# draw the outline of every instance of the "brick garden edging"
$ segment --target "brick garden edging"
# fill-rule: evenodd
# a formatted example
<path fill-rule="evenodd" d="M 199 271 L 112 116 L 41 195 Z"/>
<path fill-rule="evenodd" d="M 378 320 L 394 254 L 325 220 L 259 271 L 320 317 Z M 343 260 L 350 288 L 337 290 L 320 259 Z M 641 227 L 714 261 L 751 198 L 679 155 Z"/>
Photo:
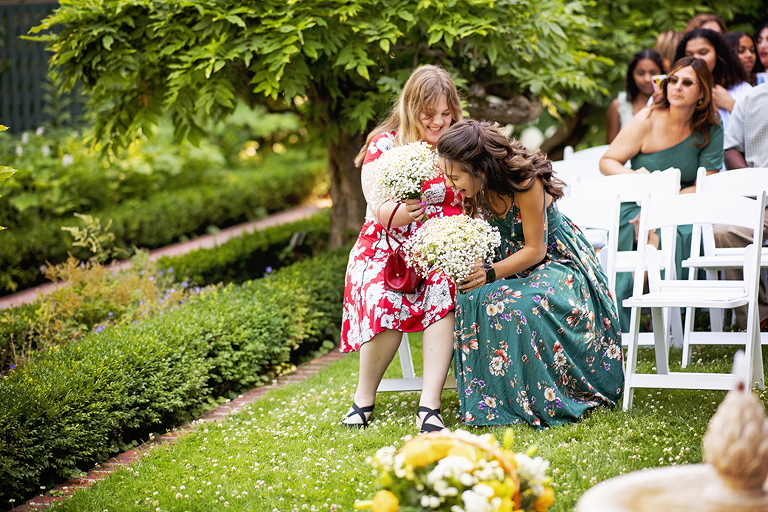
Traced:
<path fill-rule="evenodd" d="M 224 420 L 229 416 L 238 412 L 246 406 L 260 399 L 271 390 L 307 380 L 332 363 L 348 355 L 333 348 L 331 352 L 321 357 L 299 365 L 295 371 L 273 380 L 270 384 L 252 389 L 233 400 L 224 403 L 200 416 L 190 423 L 182 425 L 133 449 L 113 457 L 91 469 L 85 476 L 67 481 L 42 495 L 30 499 L 23 505 L 13 508 L 13 512 L 31 512 L 43 509 L 55 502 L 63 500 L 72 495 L 76 490 L 88 487 L 119 469 L 126 468 L 147 453 L 152 446 L 172 443 L 193 429 L 198 424 Z"/>

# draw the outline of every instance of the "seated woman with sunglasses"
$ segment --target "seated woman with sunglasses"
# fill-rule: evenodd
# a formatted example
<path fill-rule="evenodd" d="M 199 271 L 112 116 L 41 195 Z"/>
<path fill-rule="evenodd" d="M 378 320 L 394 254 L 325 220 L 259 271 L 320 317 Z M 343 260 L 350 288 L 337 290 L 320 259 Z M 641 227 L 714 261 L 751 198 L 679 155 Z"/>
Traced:
<path fill-rule="evenodd" d="M 706 63 L 693 57 L 684 57 L 674 64 L 661 88 L 663 95 L 661 101 L 641 111 L 621 130 L 600 161 L 600 171 L 606 175 L 629 173 L 647 173 L 664 170 L 671 167 L 678 168 L 681 173 L 681 193 L 695 192 L 695 181 L 698 168 L 703 167 L 710 173 L 717 172 L 723 165 L 723 130 L 712 99 L 713 78 Z M 618 239 L 618 250 L 632 250 L 637 236 L 636 231 L 640 207 L 634 203 L 622 203 L 621 221 Z M 691 226 L 680 226 L 678 230 L 676 253 L 677 278 L 685 278 L 681 265 L 682 257 L 690 252 Z M 632 278 L 627 272 L 617 275 L 616 292 L 619 306 L 622 300 L 630 296 L 632 291 Z M 619 310 L 622 331 L 627 332 L 629 325 L 629 310 L 620 306 Z M 624 166 L 629 159 L 630 168 Z"/>

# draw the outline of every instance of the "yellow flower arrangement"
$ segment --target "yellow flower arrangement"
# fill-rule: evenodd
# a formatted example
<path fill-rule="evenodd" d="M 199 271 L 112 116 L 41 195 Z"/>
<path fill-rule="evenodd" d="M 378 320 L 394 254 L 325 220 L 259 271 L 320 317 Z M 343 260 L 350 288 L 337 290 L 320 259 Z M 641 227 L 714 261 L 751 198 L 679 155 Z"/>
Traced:
<path fill-rule="evenodd" d="M 391 446 L 379 449 L 374 456 L 366 459 L 372 466 L 383 488 L 370 500 L 355 502 L 355 509 L 370 509 L 374 512 L 419 512 L 423 511 L 454 512 L 514 512 L 529 511 L 544 512 L 554 503 L 554 491 L 548 484 L 552 481 L 546 475 L 549 463 L 540 457 L 532 457 L 535 447 L 527 453 L 516 453 L 510 450 L 513 438 L 512 430 L 508 430 L 501 446 L 491 434 L 479 436 L 460 430 L 453 432 L 446 430 L 418 436 L 409 440 L 398 450 Z"/>

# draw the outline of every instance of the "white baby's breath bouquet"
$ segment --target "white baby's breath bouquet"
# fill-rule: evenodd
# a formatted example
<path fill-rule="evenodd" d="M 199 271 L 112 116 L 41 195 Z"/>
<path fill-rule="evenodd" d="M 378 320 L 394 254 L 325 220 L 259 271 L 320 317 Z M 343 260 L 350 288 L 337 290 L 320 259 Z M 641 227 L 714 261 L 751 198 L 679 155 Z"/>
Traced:
<path fill-rule="evenodd" d="M 549 463 L 540 457 L 532 457 L 535 447 L 527 453 L 516 453 L 510 450 L 514 434 L 508 429 L 502 447 L 490 433 L 480 436 L 460 430 L 454 432 L 444 431 L 420 435 L 406 442 L 399 451 L 391 445 L 380 449 L 366 460 L 374 467 L 374 475 L 379 477 L 382 488 L 372 500 L 355 502 L 356 509 L 370 508 L 374 512 L 409 512 L 419 510 L 433 510 L 437 512 L 498 512 L 529 511 L 544 512 L 554 503 L 554 493 L 547 475 Z"/>
<path fill-rule="evenodd" d="M 375 204 L 380 204 L 387 200 L 392 199 L 398 202 L 403 202 L 407 199 L 418 199 L 421 195 L 423 183 L 440 175 L 436 154 L 427 142 L 416 142 L 402 146 L 398 146 L 384 152 L 378 159 L 371 163 L 370 177 L 368 183 Z"/>
<path fill-rule="evenodd" d="M 482 219 L 469 217 L 464 214 L 430 219 L 413 234 L 404 244 L 406 260 L 424 276 L 434 264 L 457 283 L 465 280 L 470 271 L 470 265 L 479 259 L 490 262 L 494 252 L 501 242 L 499 231 Z"/>

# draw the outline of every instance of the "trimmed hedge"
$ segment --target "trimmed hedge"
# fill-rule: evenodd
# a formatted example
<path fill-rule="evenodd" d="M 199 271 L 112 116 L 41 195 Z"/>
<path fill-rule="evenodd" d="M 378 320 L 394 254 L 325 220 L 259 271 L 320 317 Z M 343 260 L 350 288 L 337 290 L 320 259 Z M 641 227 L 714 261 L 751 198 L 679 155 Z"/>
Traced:
<path fill-rule="evenodd" d="M 344 275 L 349 251 L 343 249 L 281 269 L 269 277 L 237 286 L 231 284 L 163 315 L 136 324 L 87 335 L 80 341 L 51 349 L 8 374 L 0 385 L 0 502 L 14 497 L 18 502 L 38 493 L 40 486 L 63 481 L 109 457 L 140 431 L 154 426 L 171 427 L 189 419 L 191 412 L 213 397 L 265 381 L 294 358 L 331 344 L 341 320 Z"/>
<path fill-rule="evenodd" d="M 330 226 L 330 210 L 326 209 L 309 218 L 256 231 L 229 240 L 223 244 L 213 248 L 196 250 L 181 256 L 159 258 L 157 267 L 164 270 L 173 269 L 175 275 L 201 286 L 219 283 L 239 283 L 264 276 L 268 269 L 276 269 L 320 253 L 327 248 Z M 14 355 L 23 353 L 30 349 L 34 350 L 47 343 L 32 333 L 42 320 L 39 313 L 43 305 L 39 299 L 34 302 L 0 311 L 0 372 L 6 371 L 16 359 Z M 295 235 L 303 238 L 302 242 L 291 247 L 291 241 Z M 105 318 L 94 318 L 93 323 L 101 322 Z"/>
<path fill-rule="evenodd" d="M 263 170 L 230 172 L 222 183 L 215 185 L 203 185 L 156 195 L 147 200 L 131 200 L 109 209 L 89 214 L 106 222 L 112 220 L 110 231 L 116 235 L 116 246 L 128 249 L 132 247 L 154 248 L 178 241 L 181 237 L 204 233 L 208 226 L 226 227 L 255 217 L 260 212 L 272 212 L 282 210 L 299 203 L 309 196 L 326 167 L 326 162 L 310 159 L 304 153 L 291 153 L 270 158 L 262 165 Z M 0 246 L 0 286 L 6 290 L 30 287 L 43 283 L 44 278 L 39 269 L 47 262 L 54 264 L 64 261 L 70 252 L 79 259 L 86 259 L 90 256 L 83 248 L 72 248 L 71 235 L 60 228 L 67 226 L 78 226 L 82 224 L 75 216 L 19 230 L 3 231 Z"/>
<path fill-rule="evenodd" d="M 237 283 L 262 277 L 270 267 L 275 269 L 285 263 L 304 255 L 318 254 L 326 248 L 330 232 L 330 210 L 326 209 L 317 215 L 288 224 L 279 225 L 256 231 L 229 240 L 216 248 L 195 250 L 180 256 L 160 258 L 157 262 L 158 266 L 163 269 L 173 268 L 176 275 L 185 276 L 189 281 L 201 286 L 219 283 Z M 303 239 L 292 248 L 290 244 L 294 236 L 299 236 Z"/>

